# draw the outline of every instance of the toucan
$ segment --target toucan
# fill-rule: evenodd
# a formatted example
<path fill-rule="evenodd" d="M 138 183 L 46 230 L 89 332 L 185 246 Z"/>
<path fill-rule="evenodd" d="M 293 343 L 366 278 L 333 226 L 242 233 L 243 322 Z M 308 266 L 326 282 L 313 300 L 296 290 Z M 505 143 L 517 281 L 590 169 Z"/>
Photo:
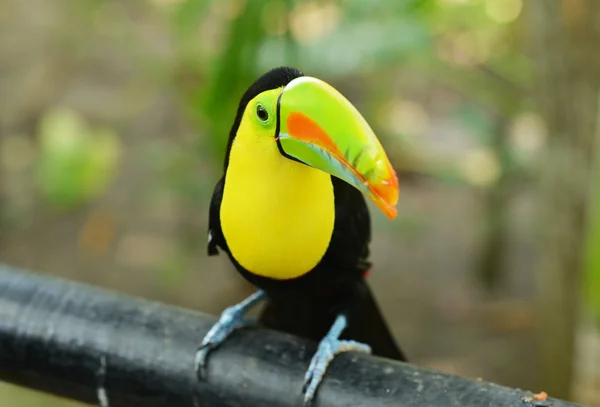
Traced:
<path fill-rule="evenodd" d="M 253 324 L 244 315 L 263 299 L 267 303 L 258 319 L 264 326 L 320 342 L 306 373 L 302 390 L 305 406 L 312 403 L 329 364 L 337 354 L 348 351 L 365 352 L 406 362 L 404 354 L 396 344 L 365 280 L 372 266 L 368 258 L 372 227 L 365 195 L 390 219 L 396 218 L 399 193 L 398 178 L 382 146 L 367 122 L 350 101 L 328 83 L 289 67 L 277 67 L 260 76 L 243 94 L 229 135 L 222 178 L 216 184 L 209 208 L 208 254 L 215 255 L 221 250 L 225 252 L 239 273 L 258 289 L 243 301 L 224 310 L 219 320 L 204 337 L 196 353 L 195 368 L 200 381 L 205 379 L 209 353 L 225 341 L 234 330 Z"/>

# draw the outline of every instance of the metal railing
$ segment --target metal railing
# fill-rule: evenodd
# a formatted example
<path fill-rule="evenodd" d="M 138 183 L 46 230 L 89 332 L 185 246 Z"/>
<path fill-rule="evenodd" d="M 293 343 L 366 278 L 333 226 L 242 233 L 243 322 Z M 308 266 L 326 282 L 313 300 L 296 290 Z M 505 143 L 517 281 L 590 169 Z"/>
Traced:
<path fill-rule="evenodd" d="M 301 389 L 304 373 L 317 344 L 265 329 L 247 329 L 238 331 L 217 351 L 211 354 L 206 382 L 198 382 L 194 372 L 194 356 L 200 340 L 216 320 L 201 313 L 123 295 L 73 282 L 0 266 L 0 380 L 105 407 L 237 407 L 241 406 L 282 407 L 302 405 Z M 370 356 L 348 353 L 337 357 L 331 364 L 313 407 L 336 406 L 369 407 L 390 406 L 413 407 L 514 407 L 541 406 L 564 407 L 575 405 L 560 400 L 530 401 L 531 393 L 434 371 Z"/>

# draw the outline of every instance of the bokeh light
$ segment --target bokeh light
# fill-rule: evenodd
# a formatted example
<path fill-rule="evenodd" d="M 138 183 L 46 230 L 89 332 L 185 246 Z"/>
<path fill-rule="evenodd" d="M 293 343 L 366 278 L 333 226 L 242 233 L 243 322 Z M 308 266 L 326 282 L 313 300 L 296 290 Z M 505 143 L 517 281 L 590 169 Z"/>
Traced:
<path fill-rule="evenodd" d="M 387 118 L 389 127 L 396 133 L 406 136 L 411 139 L 417 137 L 422 136 L 428 131 L 429 125 L 429 116 L 421 104 L 407 100 L 396 99 L 392 102 L 388 110 L 388 116 Z"/>
<path fill-rule="evenodd" d="M 299 43 L 304 44 L 309 44 L 326 35 L 332 32 L 339 23 L 342 16 L 342 12 L 340 8 L 336 3 L 330 2 L 303 1 L 297 3 L 296 7 L 290 12 L 290 27 L 293 38 Z"/>
<path fill-rule="evenodd" d="M 462 173 L 466 180 L 473 185 L 479 187 L 489 187 L 497 181 L 500 175 L 501 168 L 497 156 L 491 151 L 487 149 L 475 149 L 468 152 L 460 165 Z"/>
<path fill-rule="evenodd" d="M 488 17 L 495 22 L 504 24 L 512 22 L 517 19 L 521 12 L 523 5 L 523 0 L 485 0 L 485 11 Z"/>

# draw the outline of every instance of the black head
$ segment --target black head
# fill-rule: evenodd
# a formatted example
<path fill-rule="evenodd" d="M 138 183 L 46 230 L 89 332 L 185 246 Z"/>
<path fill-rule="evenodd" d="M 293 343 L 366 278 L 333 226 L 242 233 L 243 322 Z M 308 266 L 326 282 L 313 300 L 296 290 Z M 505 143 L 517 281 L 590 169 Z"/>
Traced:
<path fill-rule="evenodd" d="M 277 67 L 260 76 L 246 91 L 241 98 L 233 125 L 231 129 L 226 149 L 226 153 L 224 167 L 227 168 L 231 147 L 239 126 L 246 107 L 250 101 L 263 92 L 285 86 L 294 79 L 303 76 L 302 72 L 294 68 L 288 67 Z"/>

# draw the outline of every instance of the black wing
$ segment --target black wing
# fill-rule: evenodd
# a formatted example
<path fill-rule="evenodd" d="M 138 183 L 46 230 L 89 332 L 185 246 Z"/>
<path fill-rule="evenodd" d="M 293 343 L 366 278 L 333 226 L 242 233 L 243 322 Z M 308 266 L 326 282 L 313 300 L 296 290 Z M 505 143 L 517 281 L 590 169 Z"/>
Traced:
<path fill-rule="evenodd" d="M 224 182 L 224 178 L 223 176 L 216 185 L 212 197 L 209 212 L 208 244 L 207 250 L 210 257 L 219 254 L 218 247 L 226 251 L 228 251 L 225 239 L 223 235 L 220 223 L 220 207 L 222 199 Z"/>

